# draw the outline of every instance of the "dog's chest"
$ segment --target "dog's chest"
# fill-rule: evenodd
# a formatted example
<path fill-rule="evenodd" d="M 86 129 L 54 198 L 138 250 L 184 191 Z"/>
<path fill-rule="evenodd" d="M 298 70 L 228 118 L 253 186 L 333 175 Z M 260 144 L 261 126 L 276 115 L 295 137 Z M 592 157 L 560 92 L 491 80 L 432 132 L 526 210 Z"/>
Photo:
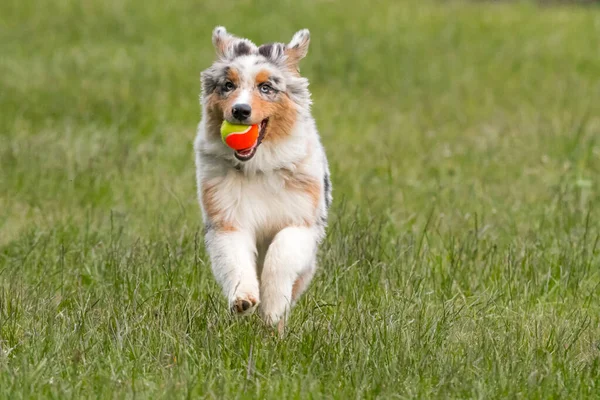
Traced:
<path fill-rule="evenodd" d="M 298 173 L 292 175 L 288 170 L 253 176 L 247 176 L 241 173 L 230 174 L 224 178 L 220 185 L 219 196 L 222 205 L 230 220 L 240 227 L 254 231 L 258 236 L 266 235 L 290 225 L 310 225 L 314 220 L 316 211 L 314 196 L 301 185 L 295 184 L 310 179 Z"/>

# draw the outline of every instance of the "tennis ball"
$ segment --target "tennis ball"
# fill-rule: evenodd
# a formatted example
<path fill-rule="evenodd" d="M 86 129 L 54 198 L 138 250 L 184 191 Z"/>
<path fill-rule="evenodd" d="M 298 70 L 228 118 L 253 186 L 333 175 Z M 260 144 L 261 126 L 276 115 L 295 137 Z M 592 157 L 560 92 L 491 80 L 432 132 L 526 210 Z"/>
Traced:
<path fill-rule="evenodd" d="M 256 144 L 259 134 L 258 124 L 250 125 L 242 125 L 232 124 L 225 120 L 224 120 L 221 126 L 221 136 L 224 143 L 231 148 L 235 150 L 243 150 L 251 148 Z"/>

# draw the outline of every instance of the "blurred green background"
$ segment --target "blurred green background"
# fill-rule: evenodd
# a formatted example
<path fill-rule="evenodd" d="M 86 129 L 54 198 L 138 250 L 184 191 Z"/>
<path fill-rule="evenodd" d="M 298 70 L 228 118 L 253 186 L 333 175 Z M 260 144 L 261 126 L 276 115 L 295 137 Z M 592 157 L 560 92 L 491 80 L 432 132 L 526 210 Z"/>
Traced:
<path fill-rule="evenodd" d="M 596 397 L 600 388 L 600 270 L 598 209 L 600 204 L 600 7 L 559 3 L 392 1 L 383 2 L 283 1 L 53 1 L 41 2 L 5 0 L 0 7 L 0 394 L 4 398 L 46 397 L 172 397 L 200 395 L 217 398 L 480 397 Z M 199 119 L 199 73 L 215 59 L 209 35 L 216 24 L 258 43 L 288 40 L 301 27 L 311 30 L 311 45 L 300 71 L 311 80 L 314 114 L 330 159 L 335 198 L 329 234 L 322 248 L 320 272 L 291 319 L 289 336 L 280 341 L 256 319 L 232 320 L 211 275 L 202 243 L 202 224 L 196 199 L 192 144 Z"/>

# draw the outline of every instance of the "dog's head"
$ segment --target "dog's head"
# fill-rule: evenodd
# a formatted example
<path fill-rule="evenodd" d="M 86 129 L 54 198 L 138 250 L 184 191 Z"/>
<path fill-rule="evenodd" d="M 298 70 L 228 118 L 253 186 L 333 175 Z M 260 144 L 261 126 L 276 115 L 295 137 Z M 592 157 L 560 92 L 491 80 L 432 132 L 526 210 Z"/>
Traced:
<path fill-rule="evenodd" d="M 242 161 L 250 160 L 255 154 L 260 143 L 273 143 L 286 138 L 291 134 L 300 113 L 310 108 L 310 94 L 308 90 L 308 81 L 299 74 L 298 62 L 307 54 L 310 37 L 308 30 L 297 31 L 288 45 L 281 43 L 272 43 L 258 46 L 249 40 L 233 36 L 222 27 L 216 27 L 213 32 L 212 41 L 217 53 L 217 60 L 201 74 L 202 88 L 202 100 L 206 121 L 207 134 L 216 140 L 220 140 L 219 128 L 224 119 L 235 124 L 259 124 L 259 139 L 254 148 L 236 152 L 235 156 Z"/>

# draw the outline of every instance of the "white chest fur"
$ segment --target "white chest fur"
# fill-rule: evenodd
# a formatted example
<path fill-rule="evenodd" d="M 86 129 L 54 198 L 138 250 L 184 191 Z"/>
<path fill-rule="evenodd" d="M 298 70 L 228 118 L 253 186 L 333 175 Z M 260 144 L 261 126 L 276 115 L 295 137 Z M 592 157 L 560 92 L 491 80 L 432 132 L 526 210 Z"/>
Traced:
<path fill-rule="evenodd" d="M 311 225 L 315 222 L 318 201 L 320 193 L 318 182 L 314 177 L 297 172 L 293 174 L 287 170 L 282 170 L 249 176 L 240 171 L 230 169 L 225 175 L 209 179 L 204 183 L 209 190 L 203 190 L 203 210 L 206 217 L 224 221 L 236 228 L 252 232 L 257 239 L 269 237 L 285 226 L 306 226 Z"/>

